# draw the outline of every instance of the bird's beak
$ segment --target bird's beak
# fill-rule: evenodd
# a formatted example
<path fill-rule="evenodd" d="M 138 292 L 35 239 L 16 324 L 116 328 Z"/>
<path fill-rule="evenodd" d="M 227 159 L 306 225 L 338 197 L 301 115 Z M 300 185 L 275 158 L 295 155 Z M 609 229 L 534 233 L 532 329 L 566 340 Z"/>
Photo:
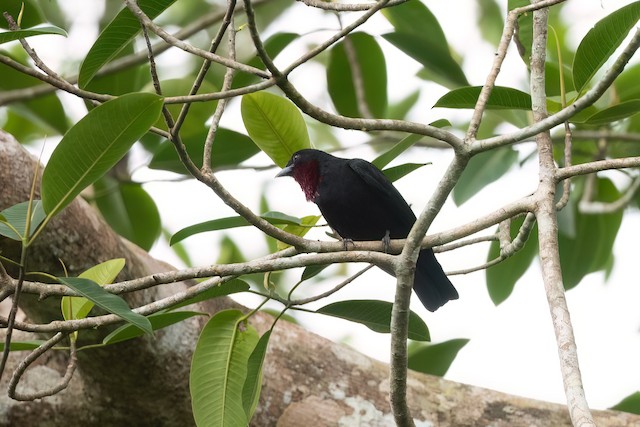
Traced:
<path fill-rule="evenodd" d="M 288 165 L 280 171 L 275 177 L 292 176 L 293 174 L 293 169 L 294 169 L 293 165 Z"/>

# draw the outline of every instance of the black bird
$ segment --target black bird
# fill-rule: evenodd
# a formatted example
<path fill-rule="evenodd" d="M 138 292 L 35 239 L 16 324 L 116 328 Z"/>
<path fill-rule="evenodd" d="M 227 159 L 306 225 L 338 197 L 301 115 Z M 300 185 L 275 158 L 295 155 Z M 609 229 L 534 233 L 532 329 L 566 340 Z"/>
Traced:
<path fill-rule="evenodd" d="M 401 239 L 406 237 L 416 220 L 414 213 L 402 196 L 382 172 L 372 164 L 362 159 L 343 159 L 318 150 L 305 149 L 294 153 L 287 165 L 277 176 L 291 176 L 298 182 L 305 194 L 307 200 L 315 203 L 328 223 L 342 238 L 357 241 L 371 241 L 383 239 L 387 236 L 392 239 Z M 447 277 L 431 249 L 420 250 L 413 287 L 423 305 L 430 311 L 434 311 L 450 300 L 458 299 L 458 293 Z"/>

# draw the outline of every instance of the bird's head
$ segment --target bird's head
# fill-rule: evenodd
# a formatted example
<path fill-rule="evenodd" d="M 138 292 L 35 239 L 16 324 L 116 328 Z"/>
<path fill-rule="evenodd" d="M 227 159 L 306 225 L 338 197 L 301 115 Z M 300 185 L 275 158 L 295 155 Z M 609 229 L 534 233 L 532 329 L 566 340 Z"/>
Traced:
<path fill-rule="evenodd" d="M 325 156 L 329 156 L 328 154 L 318 150 L 309 149 L 305 149 L 294 153 L 288 163 L 276 177 L 287 176 L 293 177 L 301 187 L 308 201 L 314 201 L 317 194 L 318 186 L 322 177 L 321 170 L 321 159 Z"/>

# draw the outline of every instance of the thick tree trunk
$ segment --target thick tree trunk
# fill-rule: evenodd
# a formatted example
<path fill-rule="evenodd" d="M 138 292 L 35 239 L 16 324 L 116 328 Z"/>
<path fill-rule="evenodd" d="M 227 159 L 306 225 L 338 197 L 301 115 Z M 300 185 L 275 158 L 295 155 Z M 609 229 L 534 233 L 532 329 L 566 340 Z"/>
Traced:
<path fill-rule="evenodd" d="M 0 426 L 60 426 L 64 425 L 103 426 L 193 426 L 188 383 L 191 355 L 204 319 L 191 319 L 156 333 L 153 339 L 143 338 L 99 349 L 80 352 L 77 370 L 68 388 L 55 396 L 31 402 L 19 402 L 10 399 L 5 392 L 11 372 L 26 355 L 22 352 L 12 353 L 0 387 Z M 280 322 L 272 336 L 265 365 L 262 395 L 252 426 L 393 426 L 388 400 L 388 366 L 365 356 L 348 347 L 331 342 L 286 322 Z M 564 406 L 515 397 L 426 375 L 409 372 L 409 402 L 414 419 L 442 426 L 562 426 L 571 424 Z M 77 199 L 48 228 L 30 254 L 30 270 L 61 274 L 59 259 L 63 260 L 71 276 L 110 258 L 125 257 L 127 266 L 120 279 L 138 277 L 171 268 L 116 235 L 87 203 Z M 0 131 L 0 209 L 27 200 L 35 161 L 11 136 Z M 26 372 L 18 390 L 40 390 L 59 381 L 64 372 L 67 356 L 61 351 L 54 351 L 47 354 Z M 59 300 L 54 298 L 40 301 L 33 297 L 21 299 L 21 307 L 30 321 L 46 322 L 59 318 Z M 622 413 L 604 411 L 594 413 L 600 426 L 640 426 L 640 417 Z M 136 305 L 168 295 L 190 284 L 179 283 L 160 286 L 128 297 L 131 304 Z M 238 305 L 222 297 L 198 308 L 210 313 Z M 0 250 L 3 256 L 15 259 L 18 249 L 14 242 L 0 237 Z M 267 315 L 258 315 L 253 322 L 262 333 L 271 323 Z M 13 339 L 28 339 L 34 336 L 16 331 Z M 84 332 L 94 340 L 99 339 L 99 332 Z"/>

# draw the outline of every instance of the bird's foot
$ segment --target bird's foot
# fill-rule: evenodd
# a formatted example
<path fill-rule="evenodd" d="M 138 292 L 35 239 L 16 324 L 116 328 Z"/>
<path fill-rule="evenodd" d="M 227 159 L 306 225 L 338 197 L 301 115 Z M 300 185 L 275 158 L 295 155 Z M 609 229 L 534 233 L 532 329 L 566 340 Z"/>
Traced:
<path fill-rule="evenodd" d="M 389 253 L 390 249 L 391 240 L 390 236 L 390 232 L 391 231 L 387 230 L 385 236 L 382 238 L 383 248 L 384 253 Z"/>
<path fill-rule="evenodd" d="M 344 238 L 342 239 L 344 250 L 344 251 L 348 251 L 349 249 L 349 245 L 350 245 L 355 248 L 355 244 L 353 240 L 348 238 Z"/>

